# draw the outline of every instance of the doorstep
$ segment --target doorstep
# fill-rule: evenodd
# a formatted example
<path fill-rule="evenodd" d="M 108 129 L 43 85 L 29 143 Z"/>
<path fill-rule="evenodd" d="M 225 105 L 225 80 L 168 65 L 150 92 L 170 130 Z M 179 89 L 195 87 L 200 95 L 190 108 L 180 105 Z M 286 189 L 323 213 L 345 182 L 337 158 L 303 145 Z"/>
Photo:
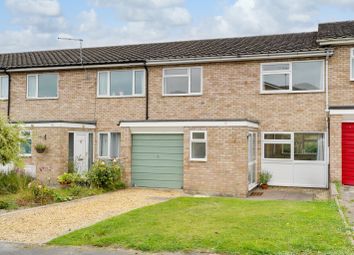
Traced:
<path fill-rule="evenodd" d="M 257 188 L 249 192 L 247 199 L 252 200 L 284 200 L 303 201 L 324 200 L 328 200 L 328 190 L 324 189 L 310 189 L 279 187 L 270 187 L 265 190 Z"/>

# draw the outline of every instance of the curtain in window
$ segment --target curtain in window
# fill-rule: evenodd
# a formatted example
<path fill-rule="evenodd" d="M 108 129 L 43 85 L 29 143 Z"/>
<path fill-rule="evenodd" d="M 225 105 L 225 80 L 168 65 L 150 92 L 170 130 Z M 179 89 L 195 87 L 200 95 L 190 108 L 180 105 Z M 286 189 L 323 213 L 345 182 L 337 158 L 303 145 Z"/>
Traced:
<path fill-rule="evenodd" d="M 100 134 L 100 145 L 99 149 L 100 147 L 99 154 L 101 156 L 108 156 L 108 134 Z"/>
<path fill-rule="evenodd" d="M 319 160 L 323 161 L 324 159 L 324 136 L 322 135 L 318 135 L 318 139 L 317 141 L 318 145 L 317 152 L 317 160 Z"/>
<path fill-rule="evenodd" d="M 120 134 L 118 133 L 111 133 L 110 153 L 111 153 L 110 157 L 113 158 L 117 158 L 119 155 L 119 148 L 120 138 Z"/>

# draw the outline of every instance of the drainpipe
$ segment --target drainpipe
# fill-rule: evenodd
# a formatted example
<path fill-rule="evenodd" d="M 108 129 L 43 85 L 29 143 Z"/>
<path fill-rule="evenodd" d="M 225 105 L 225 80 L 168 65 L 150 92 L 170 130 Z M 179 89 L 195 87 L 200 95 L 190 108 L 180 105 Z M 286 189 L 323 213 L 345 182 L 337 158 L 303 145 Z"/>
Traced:
<path fill-rule="evenodd" d="M 330 124 L 329 105 L 329 77 L 328 72 L 329 68 L 328 66 L 330 53 L 328 49 L 326 52 L 325 69 L 325 75 L 326 103 L 325 109 L 326 115 L 326 123 L 327 143 L 327 148 L 326 153 L 328 172 L 328 188 L 330 185 L 330 155 L 329 151 L 330 147 Z"/>
<path fill-rule="evenodd" d="M 7 116 L 9 123 L 10 121 L 10 109 L 11 95 L 10 97 L 11 93 L 11 76 L 9 72 L 8 74 L 7 68 L 1 67 L 1 68 L 8 77 L 8 91 L 7 108 Z"/>
<path fill-rule="evenodd" d="M 145 94 L 146 102 L 145 111 L 146 109 L 145 116 L 145 120 L 148 120 L 149 118 L 149 75 L 148 68 L 146 64 L 146 61 L 144 61 L 145 77 Z"/>

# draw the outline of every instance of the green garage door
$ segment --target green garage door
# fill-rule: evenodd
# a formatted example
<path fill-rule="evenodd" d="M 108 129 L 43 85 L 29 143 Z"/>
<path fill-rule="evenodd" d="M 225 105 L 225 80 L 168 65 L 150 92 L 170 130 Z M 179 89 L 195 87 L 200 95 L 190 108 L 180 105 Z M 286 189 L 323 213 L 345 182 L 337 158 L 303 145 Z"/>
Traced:
<path fill-rule="evenodd" d="M 132 136 L 132 186 L 151 187 L 176 188 L 182 188 L 183 184 L 183 135 L 177 134 L 136 134 Z"/>

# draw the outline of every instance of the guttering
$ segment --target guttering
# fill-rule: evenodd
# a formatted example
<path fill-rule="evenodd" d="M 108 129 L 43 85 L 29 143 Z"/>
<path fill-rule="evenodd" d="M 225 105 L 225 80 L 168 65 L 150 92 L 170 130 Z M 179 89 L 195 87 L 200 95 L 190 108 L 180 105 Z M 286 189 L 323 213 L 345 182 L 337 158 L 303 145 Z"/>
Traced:
<path fill-rule="evenodd" d="M 271 59 L 295 58 L 312 57 L 324 57 L 328 55 L 328 54 L 333 55 L 333 50 L 322 50 L 320 51 L 298 52 L 290 53 L 292 54 L 286 53 L 265 54 L 251 55 L 228 56 L 214 57 L 206 57 L 194 58 L 176 59 L 172 59 L 150 60 L 146 62 L 148 66 L 158 65 L 181 64 L 199 63 L 220 62 L 245 61 Z"/>
<path fill-rule="evenodd" d="M 56 66 L 48 67 L 38 67 L 18 68 L 13 67 L 15 68 L 8 69 L 8 72 L 20 72 L 37 71 L 58 70 L 66 70 L 81 69 L 84 67 L 81 65 L 70 65 L 68 66 L 60 66 L 54 67 Z M 145 62 L 140 61 L 138 62 L 125 63 L 109 64 L 101 64 L 89 65 L 85 65 L 85 69 L 109 68 L 122 67 L 128 67 L 143 66 Z"/>
<path fill-rule="evenodd" d="M 330 38 L 326 39 L 322 39 L 316 40 L 317 44 L 318 42 L 320 46 L 333 45 L 345 45 L 354 44 L 354 38 Z"/>
<path fill-rule="evenodd" d="M 183 127 L 240 127 L 257 128 L 260 126 L 257 122 L 244 119 L 238 120 L 166 120 L 134 121 L 120 121 L 117 125 L 121 127 L 138 128 L 160 128 Z"/>

